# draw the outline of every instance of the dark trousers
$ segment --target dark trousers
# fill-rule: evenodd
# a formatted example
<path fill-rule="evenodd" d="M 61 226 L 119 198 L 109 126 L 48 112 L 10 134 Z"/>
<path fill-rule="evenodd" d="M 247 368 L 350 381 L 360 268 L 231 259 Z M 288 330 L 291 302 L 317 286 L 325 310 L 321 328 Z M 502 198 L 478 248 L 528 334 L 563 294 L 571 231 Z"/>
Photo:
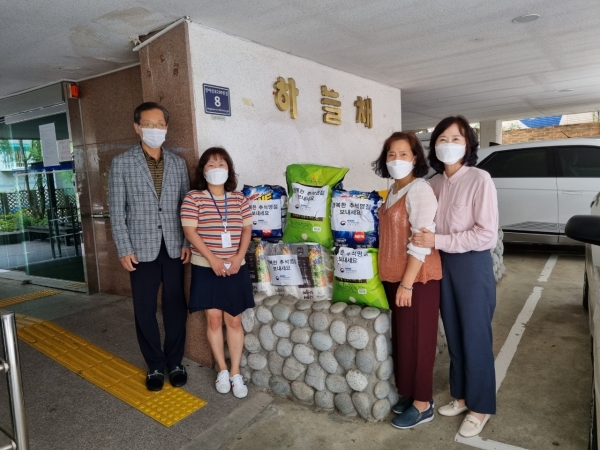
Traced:
<path fill-rule="evenodd" d="M 465 399 L 467 407 L 474 412 L 486 414 L 496 414 L 496 388 L 492 329 L 491 324 L 496 303 L 496 287 L 493 271 L 493 261 L 489 251 L 474 251 L 463 253 L 450 253 L 440 252 L 443 266 L 443 277 L 441 281 L 441 313 L 447 339 L 450 358 L 450 391 L 453 398 Z"/>
<path fill-rule="evenodd" d="M 432 400 L 433 390 L 433 370 L 436 356 L 440 297 L 440 280 L 431 280 L 426 283 L 413 283 L 412 302 L 410 307 L 397 307 L 395 303 L 396 293 L 400 283 L 383 282 L 387 297 L 392 313 L 392 343 L 395 379 L 398 393 L 406 397 L 411 397 L 416 400 L 425 402 Z"/>
<path fill-rule="evenodd" d="M 150 371 L 158 370 L 163 371 L 165 366 L 170 367 L 181 364 L 183 357 L 186 333 L 187 306 L 183 290 L 183 265 L 180 258 L 170 258 L 163 240 L 158 257 L 152 262 L 141 262 L 135 265 L 136 270 L 130 273 L 137 338 L 143 356 Z M 163 322 L 165 334 L 164 351 L 161 347 L 160 332 L 156 316 L 157 310 L 157 294 L 162 281 L 162 304 Z"/>

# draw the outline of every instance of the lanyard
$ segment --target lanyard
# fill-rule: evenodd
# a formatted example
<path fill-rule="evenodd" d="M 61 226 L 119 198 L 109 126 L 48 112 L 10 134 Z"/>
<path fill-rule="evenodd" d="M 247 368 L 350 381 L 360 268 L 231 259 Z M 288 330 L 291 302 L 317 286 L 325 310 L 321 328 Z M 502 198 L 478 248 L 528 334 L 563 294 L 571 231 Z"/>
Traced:
<path fill-rule="evenodd" d="M 212 194 L 209 189 L 208 191 L 212 199 L 218 213 L 222 221 L 224 227 L 224 231 L 227 232 L 227 228 L 228 210 L 227 195 L 225 191 L 225 216 L 224 220 L 223 217 Z"/>

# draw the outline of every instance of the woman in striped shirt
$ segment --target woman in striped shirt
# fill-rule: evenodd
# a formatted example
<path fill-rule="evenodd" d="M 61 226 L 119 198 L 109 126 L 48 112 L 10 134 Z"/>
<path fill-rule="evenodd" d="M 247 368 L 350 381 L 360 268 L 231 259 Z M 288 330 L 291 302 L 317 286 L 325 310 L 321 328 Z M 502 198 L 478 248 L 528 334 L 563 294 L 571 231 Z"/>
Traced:
<path fill-rule="evenodd" d="M 211 147 L 202 154 L 196 172 L 194 189 L 186 195 L 181 208 L 181 219 L 184 232 L 191 245 L 192 255 L 192 276 L 190 298 L 188 307 L 191 313 L 202 310 L 206 311 L 208 340 L 219 370 L 216 382 L 216 390 L 221 393 L 228 393 L 232 388 L 235 397 L 244 398 L 248 392 L 240 372 L 240 364 L 244 340 L 244 333 L 241 323 L 241 312 L 255 306 L 249 272 L 244 259 L 251 237 L 252 215 L 248 202 L 241 192 L 236 192 L 237 178 L 231 157 L 224 148 Z M 224 320 L 227 330 L 227 339 L 232 371 L 228 371 L 225 360 L 222 327 Z"/>

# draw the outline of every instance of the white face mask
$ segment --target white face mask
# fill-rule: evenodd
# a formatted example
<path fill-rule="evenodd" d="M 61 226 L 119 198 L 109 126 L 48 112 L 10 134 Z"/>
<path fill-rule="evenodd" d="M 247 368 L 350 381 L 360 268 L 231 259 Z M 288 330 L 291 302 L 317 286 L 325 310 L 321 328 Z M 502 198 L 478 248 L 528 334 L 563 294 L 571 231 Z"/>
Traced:
<path fill-rule="evenodd" d="M 228 178 L 229 174 L 228 169 L 219 168 L 215 168 L 205 172 L 204 176 L 208 183 L 217 186 L 224 185 Z"/>
<path fill-rule="evenodd" d="M 392 178 L 397 179 L 402 179 L 409 175 L 413 171 L 414 167 L 414 163 L 412 162 L 401 160 L 394 160 L 386 163 L 388 171 Z"/>
<path fill-rule="evenodd" d="M 166 137 L 167 130 L 164 130 L 156 128 L 140 128 L 141 132 L 141 136 L 144 143 L 153 149 L 160 148 L 164 142 Z"/>
<path fill-rule="evenodd" d="M 451 143 L 442 143 L 435 146 L 435 151 L 438 159 L 445 164 L 450 165 L 457 163 L 465 155 L 466 149 L 466 145 L 457 144 Z"/>

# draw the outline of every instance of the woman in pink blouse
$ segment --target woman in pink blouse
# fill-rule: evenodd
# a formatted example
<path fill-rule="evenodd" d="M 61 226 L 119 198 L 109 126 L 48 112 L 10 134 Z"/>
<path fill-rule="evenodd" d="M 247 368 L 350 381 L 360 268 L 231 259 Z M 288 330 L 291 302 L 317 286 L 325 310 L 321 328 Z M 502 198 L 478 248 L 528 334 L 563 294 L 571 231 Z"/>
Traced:
<path fill-rule="evenodd" d="M 463 116 L 444 118 L 433 131 L 428 159 L 431 167 L 438 172 L 430 181 L 438 200 L 438 210 L 435 218 L 436 234 L 425 229 L 413 235 L 414 245 L 425 248 L 435 248 L 440 251 L 443 271 L 440 307 L 447 338 L 450 357 L 450 391 L 453 398 L 449 405 L 440 407 L 438 411 L 441 415 L 454 416 L 469 411 L 459 430 L 461 436 L 470 437 L 478 435 L 496 409 L 496 389 L 492 331 L 491 324 L 496 302 L 496 286 L 493 271 L 493 262 L 490 250 L 497 245 L 498 213 L 496 189 L 489 174 L 475 167 L 479 143 L 475 132 Z"/>

